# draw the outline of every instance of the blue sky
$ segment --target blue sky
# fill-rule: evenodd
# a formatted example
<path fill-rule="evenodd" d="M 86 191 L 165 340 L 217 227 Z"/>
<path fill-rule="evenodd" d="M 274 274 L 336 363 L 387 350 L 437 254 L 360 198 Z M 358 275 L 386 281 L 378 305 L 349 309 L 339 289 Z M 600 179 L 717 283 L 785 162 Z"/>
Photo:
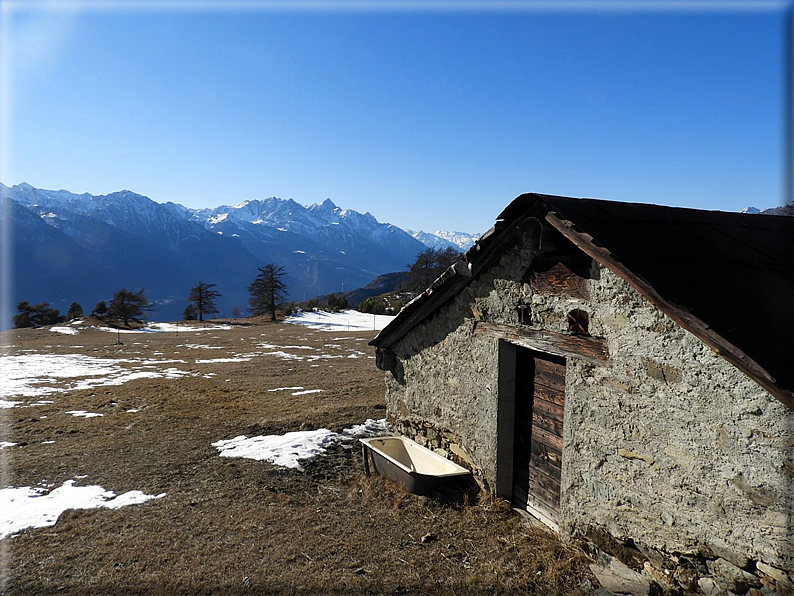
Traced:
<path fill-rule="evenodd" d="M 209 3 L 180 8 L 161 2 L 152 10 L 142 1 L 114 9 L 113 3 L 9 3 L 4 7 L 5 101 L 3 183 L 101 194 L 127 188 L 157 200 L 201 208 L 278 195 L 307 204 L 330 198 L 339 206 L 373 213 L 378 219 L 411 229 L 483 232 L 508 202 L 525 191 L 725 210 L 777 205 L 782 197 L 783 122 L 782 63 L 784 4 L 757 3 L 759 9 L 734 10 L 726 1 L 715 9 L 678 11 L 658 2 L 653 10 L 624 10 L 596 1 L 593 9 L 541 10 L 532 2 L 496 11 L 480 5 L 468 10 L 402 9 L 397 2 L 387 11 L 365 3 L 355 10 L 337 3 L 320 10 L 277 10 L 270 3 L 229 11 Z"/>

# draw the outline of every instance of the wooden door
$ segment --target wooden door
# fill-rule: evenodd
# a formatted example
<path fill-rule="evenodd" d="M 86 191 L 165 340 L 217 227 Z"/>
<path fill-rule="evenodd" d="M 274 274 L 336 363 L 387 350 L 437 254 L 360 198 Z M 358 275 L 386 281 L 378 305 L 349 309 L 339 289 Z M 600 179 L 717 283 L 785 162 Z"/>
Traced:
<path fill-rule="evenodd" d="M 565 359 L 518 347 L 516 357 L 516 389 L 513 470 L 514 485 L 513 498 L 515 505 L 526 509 L 544 521 L 556 526 L 559 514 L 565 381 Z"/>

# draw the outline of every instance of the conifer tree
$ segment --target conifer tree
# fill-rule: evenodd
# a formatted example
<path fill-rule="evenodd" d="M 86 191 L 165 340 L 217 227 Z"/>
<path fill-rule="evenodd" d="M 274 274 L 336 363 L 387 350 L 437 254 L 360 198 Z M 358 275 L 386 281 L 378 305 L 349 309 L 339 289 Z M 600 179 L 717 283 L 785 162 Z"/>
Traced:
<path fill-rule="evenodd" d="M 78 302 L 73 302 L 70 306 L 67 312 L 66 316 L 66 320 L 72 320 L 77 319 L 84 316 L 84 312 L 82 307 Z"/>
<path fill-rule="evenodd" d="M 204 314 L 214 314 L 219 312 L 216 306 L 215 299 L 221 295 L 215 288 L 217 284 L 209 284 L 199 280 L 197 285 L 192 288 L 188 297 L 188 301 L 193 305 L 199 321 L 203 321 Z"/>
<path fill-rule="evenodd" d="M 100 300 L 92 310 L 91 314 L 99 318 L 103 318 L 107 313 L 108 308 L 106 303 L 104 300 Z"/>
<path fill-rule="evenodd" d="M 119 322 L 128 327 L 131 322 L 140 323 L 145 316 L 145 312 L 153 310 L 153 304 L 145 297 L 143 288 L 137 292 L 130 291 L 125 288 L 123 288 L 115 293 L 107 309 L 107 317 L 112 320 Z"/>
<path fill-rule="evenodd" d="M 455 249 L 451 247 L 439 251 L 431 247 L 419 253 L 415 262 L 407 266 L 409 272 L 406 284 L 406 289 L 415 292 L 421 292 L 430 286 L 437 277 L 441 275 L 444 271 L 461 258 L 461 253 Z"/>
<path fill-rule="evenodd" d="M 261 316 L 269 313 L 272 321 L 276 321 L 276 309 L 285 302 L 287 294 L 286 285 L 281 278 L 286 274 L 283 267 L 271 263 L 259 269 L 259 273 L 255 279 L 248 287 L 249 295 L 249 310 L 253 316 Z"/>
<path fill-rule="evenodd" d="M 53 325 L 62 322 L 63 318 L 57 309 L 51 308 L 48 302 L 32 305 L 26 301 L 20 301 L 17 306 L 18 314 L 13 317 L 14 328 L 33 327 L 40 327 L 46 325 Z"/>

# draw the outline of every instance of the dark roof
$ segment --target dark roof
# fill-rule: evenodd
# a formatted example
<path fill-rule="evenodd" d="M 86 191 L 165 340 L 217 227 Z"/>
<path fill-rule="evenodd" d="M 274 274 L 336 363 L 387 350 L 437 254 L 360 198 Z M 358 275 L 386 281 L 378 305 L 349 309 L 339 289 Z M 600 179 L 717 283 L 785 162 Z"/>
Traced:
<path fill-rule="evenodd" d="M 794 408 L 794 367 L 791 363 L 794 308 L 794 217 L 732 213 L 532 194 L 519 195 L 499 216 L 495 226 L 465 255 L 464 259 L 409 305 L 371 343 L 382 348 L 393 344 L 460 290 L 518 240 L 517 230 L 529 217 L 544 218 L 596 261 L 616 272 L 677 323 L 694 334 L 788 405 Z"/>

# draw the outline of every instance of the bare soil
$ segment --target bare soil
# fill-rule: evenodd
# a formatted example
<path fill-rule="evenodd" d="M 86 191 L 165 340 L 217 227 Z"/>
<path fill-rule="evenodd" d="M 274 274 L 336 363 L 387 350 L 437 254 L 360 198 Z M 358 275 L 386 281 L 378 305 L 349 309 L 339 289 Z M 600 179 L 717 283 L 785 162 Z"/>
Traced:
<path fill-rule="evenodd" d="M 28 404 L 47 398 L 55 403 L 0 410 L 1 439 L 18 443 L 3 450 L 6 486 L 57 486 L 73 478 L 78 486 L 98 484 L 118 494 L 134 489 L 166 497 L 118 509 L 69 510 L 51 527 L 26 530 L 0 541 L 7 558 L 2 594 L 562 594 L 587 593 L 588 556 L 542 529 L 527 527 L 503 500 L 452 493 L 416 497 L 379 476 L 364 476 L 361 450 L 338 444 L 299 471 L 247 459 L 221 458 L 211 443 L 241 435 L 278 434 L 324 427 L 336 431 L 371 418 L 385 418 L 383 373 L 376 369 L 367 342 L 374 333 L 320 332 L 296 325 L 255 323 L 218 331 L 120 335 L 88 330 L 71 337 L 46 330 L 16 330 L 3 334 L 8 353 L 78 354 L 123 360 L 142 358 L 184 360 L 170 365 L 196 374 L 176 379 L 138 379 L 119 385 L 64 392 L 45 397 L 11 398 Z M 290 354 L 330 356 L 312 361 L 264 355 L 263 342 Z M 258 355 L 246 362 L 195 362 L 257 351 Z M 299 386 L 324 392 L 297 396 L 267 389 Z M 69 410 L 87 410 L 104 416 L 86 419 L 65 414 Z M 306 346 L 317 350 L 287 349 L 282 346 Z"/>

